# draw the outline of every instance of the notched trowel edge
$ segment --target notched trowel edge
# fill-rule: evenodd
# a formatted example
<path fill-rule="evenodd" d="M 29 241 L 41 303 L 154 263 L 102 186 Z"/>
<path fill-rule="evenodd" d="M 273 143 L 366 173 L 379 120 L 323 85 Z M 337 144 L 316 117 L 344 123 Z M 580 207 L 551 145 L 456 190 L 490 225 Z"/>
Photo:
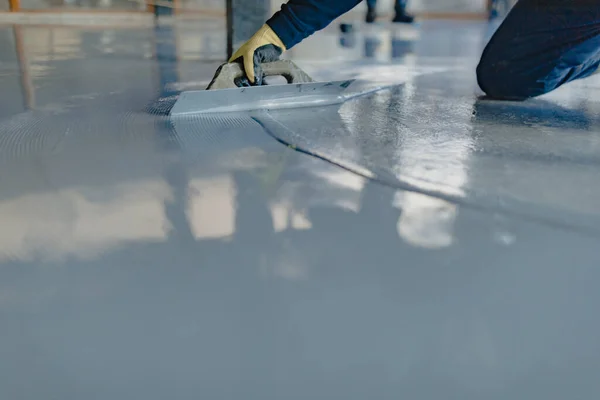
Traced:
<path fill-rule="evenodd" d="M 332 82 L 316 82 L 287 85 L 277 85 L 259 86 L 231 89 L 189 91 L 181 93 L 171 112 L 171 116 L 214 113 L 235 112 L 258 110 L 269 110 L 287 108 L 296 108 L 337 104 L 341 103 L 347 98 L 348 80 Z"/>

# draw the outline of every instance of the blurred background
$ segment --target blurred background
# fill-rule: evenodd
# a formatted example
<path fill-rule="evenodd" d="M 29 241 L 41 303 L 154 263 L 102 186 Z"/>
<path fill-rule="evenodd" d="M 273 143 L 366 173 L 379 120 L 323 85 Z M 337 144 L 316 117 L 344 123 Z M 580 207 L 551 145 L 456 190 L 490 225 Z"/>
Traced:
<path fill-rule="evenodd" d="M 99 69 L 115 69 L 114 74 L 126 76 L 119 64 L 91 62 L 92 58 L 141 60 L 134 73 L 151 77 L 153 91 L 162 93 L 187 89 L 191 86 L 203 87 L 205 79 L 209 79 L 217 65 L 225 59 L 282 5 L 283 0 L 0 0 L 0 68 L 15 65 L 21 73 L 0 75 L 0 83 L 15 95 L 0 99 L 0 117 L 45 105 L 57 99 L 59 80 L 49 79 L 58 61 L 67 64 L 71 70 L 68 76 L 84 88 L 98 75 Z M 366 1 L 332 23 L 322 34 L 315 35 L 286 53 L 285 57 L 301 60 L 317 60 L 324 57 L 330 60 L 373 58 L 383 61 L 414 51 L 418 32 L 409 25 L 393 33 L 387 26 L 394 13 L 394 0 L 377 0 L 378 24 L 370 31 L 339 37 L 341 24 L 350 23 L 356 28 L 365 23 Z M 408 0 L 408 12 L 416 16 L 417 21 L 438 20 L 472 21 L 501 20 L 516 0 Z M 440 32 L 436 45 L 437 50 L 447 47 L 449 38 Z M 169 65 L 172 71 L 165 74 L 163 65 Z M 143 61 L 158 60 L 160 66 Z M 477 31 L 472 40 L 481 41 Z M 433 43 L 421 48 L 428 52 Z M 473 48 L 479 53 L 483 43 Z M 118 79 L 111 78 L 109 84 L 116 83 Z M 463 51 L 451 45 L 452 51 Z M 365 45 L 356 46 L 357 40 Z"/>
<path fill-rule="evenodd" d="M 45 13 L 68 12 L 88 12 L 101 11 L 157 14 L 161 15 L 184 14 L 188 17 L 200 16 L 218 19 L 226 16 L 226 0 L 85 0 L 0 0 L 0 12 L 16 12 L 27 13 L 32 12 Z M 410 0 L 408 6 L 410 11 L 419 16 L 486 18 L 494 8 L 504 8 L 515 0 Z M 377 6 L 381 10 L 382 16 L 393 11 L 393 0 L 379 0 Z M 270 0 L 271 12 L 277 10 L 283 2 L 282 0 Z M 362 4 L 350 13 L 350 15 L 364 12 L 366 6 Z M 0 20 L 8 20 L 4 14 Z"/>

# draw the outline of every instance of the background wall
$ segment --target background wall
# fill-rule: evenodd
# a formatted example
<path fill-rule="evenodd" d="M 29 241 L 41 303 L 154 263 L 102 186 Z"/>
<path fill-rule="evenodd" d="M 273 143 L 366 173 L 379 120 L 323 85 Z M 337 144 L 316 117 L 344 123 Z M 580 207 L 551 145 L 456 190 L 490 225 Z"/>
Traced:
<path fill-rule="evenodd" d="M 487 0 L 408 0 L 408 9 L 414 12 L 425 13 L 436 13 L 440 12 L 457 13 L 479 13 L 486 12 L 487 6 Z M 393 13 L 394 0 L 377 0 L 377 8 L 381 14 L 386 14 Z M 364 2 L 356 7 L 351 13 L 353 14 L 358 12 L 362 13 L 367 8 Z M 273 11 L 276 10 L 286 1 L 280 0 L 272 0 Z M 196 0 L 199 1 L 211 1 L 209 0 Z"/>
<path fill-rule="evenodd" d="M 20 0 L 20 8 L 24 10 L 51 9 L 99 9 L 122 10 L 126 11 L 137 10 L 146 10 L 146 5 L 144 1 L 132 0 Z M 0 2 L 6 1 L 8 0 L 0 0 Z"/>
<path fill-rule="evenodd" d="M 225 0 L 179 0 L 182 8 L 193 10 L 199 10 L 211 12 L 216 12 L 225 13 Z"/>
<path fill-rule="evenodd" d="M 439 12 L 458 13 L 477 13 L 486 12 L 487 6 L 487 0 L 409 0 L 408 3 L 409 9 L 415 12 L 428 12 L 435 13 Z"/>

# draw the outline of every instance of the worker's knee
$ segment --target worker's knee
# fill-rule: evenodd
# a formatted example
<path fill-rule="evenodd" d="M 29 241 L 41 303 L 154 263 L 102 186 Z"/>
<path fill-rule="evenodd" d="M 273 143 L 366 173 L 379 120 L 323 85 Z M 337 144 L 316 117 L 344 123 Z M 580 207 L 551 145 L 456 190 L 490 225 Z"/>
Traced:
<path fill-rule="evenodd" d="M 511 100 L 522 100 L 544 94 L 554 90 L 557 86 L 551 80 L 539 73 L 524 73 L 525 67 L 513 65 L 504 61 L 496 61 L 488 60 L 484 55 L 477 66 L 476 72 L 478 85 L 486 95 L 492 98 Z"/>

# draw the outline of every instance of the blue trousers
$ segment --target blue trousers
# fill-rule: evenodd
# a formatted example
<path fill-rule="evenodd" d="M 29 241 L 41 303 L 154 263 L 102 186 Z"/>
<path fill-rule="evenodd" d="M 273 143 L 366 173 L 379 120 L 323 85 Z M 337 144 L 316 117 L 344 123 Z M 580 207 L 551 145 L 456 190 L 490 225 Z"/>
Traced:
<path fill-rule="evenodd" d="M 396 14 L 404 14 L 405 12 L 407 0 L 395 0 L 395 10 Z M 375 9 L 377 0 L 366 0 L 367 6 L 370 9 Z"/>
<path fill-rule="evenodd" d="M 480 88 L 490 97 L 501 99 L 525 99 L 547 93 L 570 81 L 586 77 L 595 72 L 600 64 L 600 0 L 519 0 L 486 45 L 477 68 L 477 78 Z"/>

